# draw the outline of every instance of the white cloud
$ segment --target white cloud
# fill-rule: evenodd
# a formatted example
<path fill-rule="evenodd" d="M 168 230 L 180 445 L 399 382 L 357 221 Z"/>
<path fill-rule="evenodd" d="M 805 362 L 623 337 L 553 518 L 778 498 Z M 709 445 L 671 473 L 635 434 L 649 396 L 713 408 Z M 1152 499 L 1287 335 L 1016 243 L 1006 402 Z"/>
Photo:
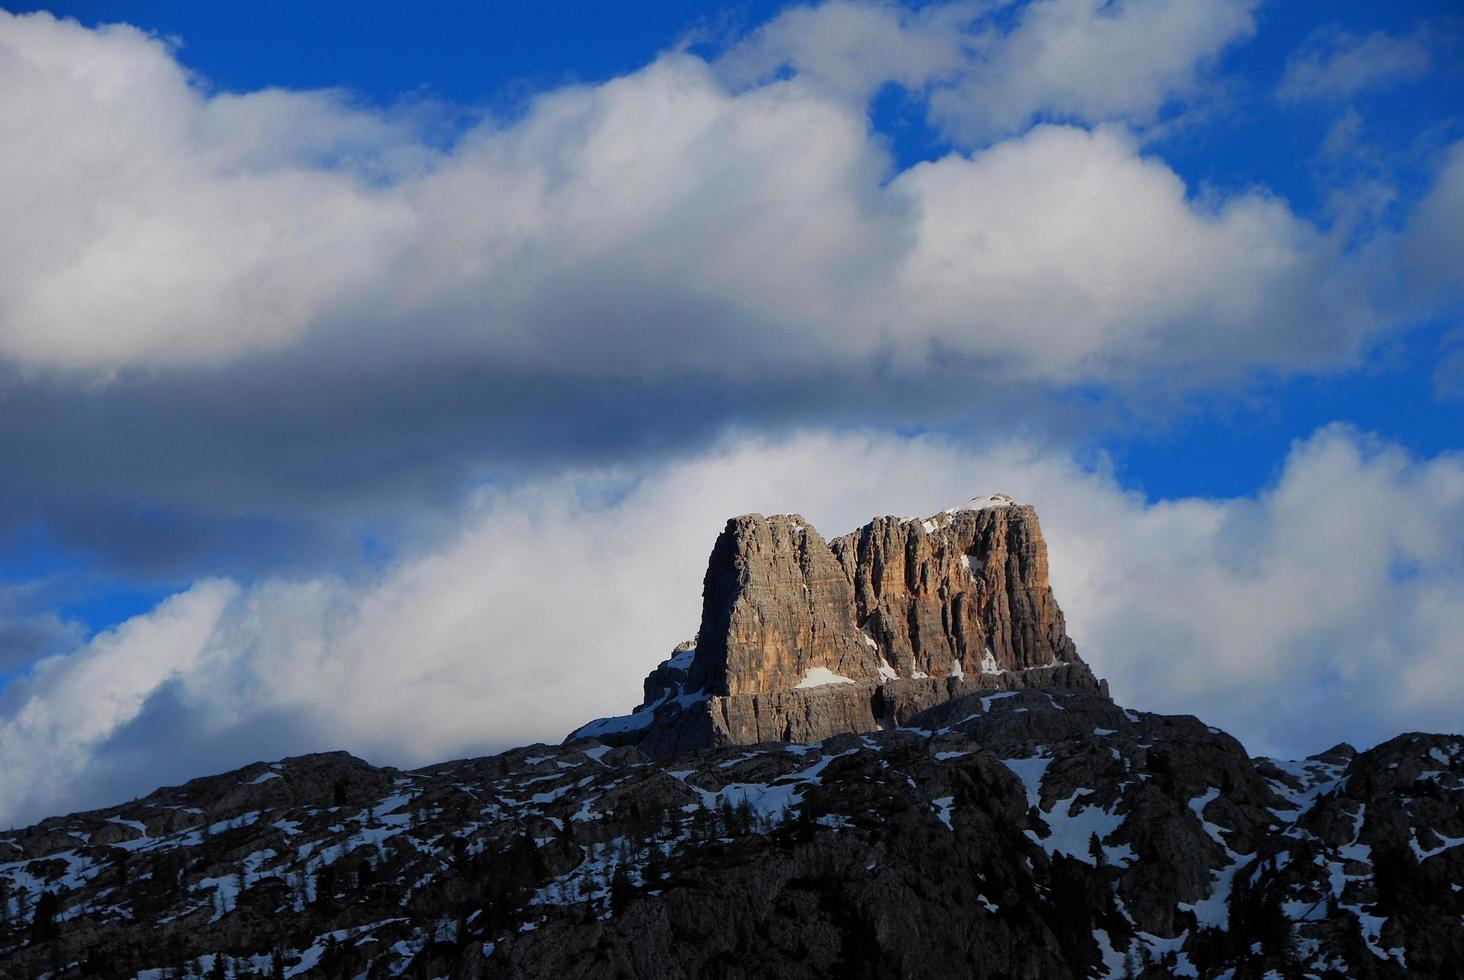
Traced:
<path fill-rule="evenodd" d="M 1115 120 L 1151 122 L 1168 103 L 1202 95 L 1208 69 L 1227 48 L 1254 35 L 1256 0 L 1204 0 L 1174 4 L 1165 0 L 1039 0 L 1021 8 L 1010 31 L 986 38 L 971 66 L 954 85 L 935 90 L 931 104 L 932 117 L 956 137 L 975 142 L 1022 130 L 1032 118 L 1047 117 L 1092 123 Z"/>
<path fill-rule="evenodd" d="M 380 264 L 379 247 L 402 217 L 390 201 L 364 192 L 347 173 L 285 162 L 320 150 L 320 139 L 337 149 L 379 137 L 383 123 L 337 104 L 329 94 L 303 96 L 272 92 L 209 98 L 188 77 L 165 44 L 125 25 L 92 30 L 42 14 L 19 16 L 0 11 L 0 186 L 0 209 L 7 217 L 0 235 L 0 354 L 23 363 L 102 366 L 219 359 L 291 342 L 342 296 L 363 285 Z"/>
<path fill-rule="evenodd" d="M 1431 65 L 1431 54 L 1427 31 L 1420 30 L 1402 38 L 1378 31 L 1362 37 L 1335 26 L 1314 33 L 1290 59 L 1277 91 L 1278 96 L 1285 101 L 1346 99 L 1362 91 L 1425 74 Z"/>
<path fill-rule="evenodd" d="M 455 538 L 429 554 L 403 560 L 369 583 L 273 580 L 248 588 L 205 582 L 64 657 L 43 661 L 23 685 L 6 691 L 0 727 L 0 822 L 94 802 L 99 772 L 135 792 L 146 790 L 193 741 L 223 745 L 202 764 L 221 768 L 250 761 L 227 734 L 265 717 L 307 717 L 310 731 L 280 751 L 347 748 L 378 761 L 412 765 L 534 740 L 556 740 L 580 721 L 634 704 L 642 675 L 695 629 L 705 557 L 726 516 L 737 513 L 798 511 L 831 536 L 891 509 L 924 516 L 978 492 L 1004 490 L 1038 505 L 1050 547 L 1054 586 L 1080 648 L 1126 705 L 1196 714 L 1241 736 L 1252 750 L 1314 751 L 1343 736 L 1367 742 L 1403 730 L 1455 727 L 1464 684 L 1456 664 L 1464 614 L 1464 457 L 1419 460 L 1346 429 L 1332 427 L 1295 446 L 1276 485 L 1255 499 L 1148 503 L 1071 460 L 1015 443 L 979 454 L 938 440 L 866 434 L 807 434 L 779 441 L 740 441 L 700 456 L 640 471 L 567 474 L 480 499 Z M 188 709 L 183 731 L 161 730 L 145 751 L 115 749 L 109 740 L 149 724 L 147 697 L 165 693 Z"/>
<path fill-rule="evenodd" d="M 1121 120 L 1136 124 L 1150 123 L 1168 104 L 1202 96 L 1213 64 L 1228 47 L 1254 35 L 1257 0 L 1192 0 L 1183 4 L 1156 0 L 1038 0 L 1028 3 L 946 3 L 910 9 L 894 3 L 835 1 L 789 9 L 746 39 L 722 60 L 722 68 L 736 81 L 761 79 L 788 68 L 830 93 L 863 102 L 887 82 L 930 96 L 930 119 L 958 144 L 978 146 L 1026 129 L 1033 120 L 1045 118 L 1089 124 Z"/>
<path fill-rule="evenodd" d="M 732 86 L 723 68 L 674 51 L 624 78 L 545 93 L 514 123 L 477 125 L 446 152 L 433 151 L 393 116 L 351 107 L 337 92 L 210 95 L 178 65 L 165 44 L 126 27 L 93 31 L 45 15 L 1 16 L 0 205 L 10 219 L 0 231 L 0 358 L 31 368 L 108 371 L 239 359 L 260 351 L 396 365 L 411 357 L 662 383 L 693 371 L 735 380 L 869 372 L 894 363 L 910 373 L 953 351 L 970 360 L 972 374 L 1057 383 L 1174 379 L 1201 365 L 1207 381 L 1256 365 L 1283 371 L 1346 362 L 1379 319 L 1329 240 L 1262 192 L 1203 200 L 1117 129 L 1048 128 L 895 176 L 858 100 L 876 74 L 914 81 L 923 62 L 937 69 L 952 57 L 944 28 L 964 7 L 906 13 L 887 7 L 841 4 L 784 15 L 756 43 L 801 66 L 791 77 Z M 1247 3 L 1094 5 L 1045 0 L 1022 9 L 1014 29 L 982 59 L 983 87 L 999 95 L 1021 66 L 1067 65 L 1071 90 L 1113 101 L 1088 108 L 1052 95 L 996 100 L 1091 120 L 1140 110 L 1184 88 L 1203 52 L 1250 29 Z M 1133 71 L 1136 37 L 1173 62 L 1139 78 L 1085 75 L 1094 45 L 1127 53 L 1112 70 Z M 816 43 L 812 23 L 841 27 Z M 1033 92 L 1067 91 L 1049 78 Z"/>
<path fill-rule="evenodd" d="M 914 247 L 905 256 L 898 295 L 905 311 L 945 348 L 975 357 L 1004 354 L 1027 375 L 1065 380 L 1133 375 L 1151 358 L 1173 363 L 1168 352 L 1185 350 L 1190 364 L 1231 371 L 1241 363 L 1324 363 L 1352 346 L 1374 325 L 1364 294 L 1331 280 L 1343 261 L 1332 243 L 1292 214 L 1283 202 L 1258 191 L 1206 205 L 1188 197 L 1183 183 L 1163 162 L 1142 156 L 1122 130 L 1042 126 L 970 158 L 954 156 L 912 168 L 896 182 L 920 208 Z"/>
<path fill-rule="evenodd" d="M 409 282 L 413 300 L 462 345 L 526 367 L 661 377 L 687 368 L 732 375 L 837 356 L 843 344 L 852 358 L 868 351 L 868 318 L 845 317 L 883 276 L 892 240 L 899 240 L 901 204 L 878 189 L 885 158 L 869 140 L 861 111 L 817 97 L 800 84 L 778 83 L 733 96 L 698 58 L 670 54 L 638 72 L 597 86 L 562 90 L 541 97 L 525 120 L 509 128 L 472 133 L 451 161 L 407 192 L 421 218 L 421 233 L 402 257 L 393 284 Z M 695 321 L 699 343 L 684 343 L 684 332 Z"/>
<path fill-rule="evenodd" d="M 1107 539 L 1075 563 L 1061 542 L 1074 538 L 1081 548 L 1093 538 L 1061 510 L 1048 521 L 1065 608 L 1071 607 L 1075 637 L 1113 679 L 1118 698 L 1197 714 L 1241 737 L 1252 751 L 1316 751 L 1341 738 L 1370 743 L 1403 731 L 1457 729 L 1457 706 L 1464 687 L 1456 671 L 1464 612 L 1464 457 L 1450 455 L 1424 461 L 1344 427 L 1331 427 L 1294 446 L 1277 484 L 1253 500 L 1166 502 L 1106 518 L 1101 499 L 1087 517 Z"/>
<path fill-rule="evenodd" d="M 48 658 L 33 666 L 26 678 L 5 688 L 0 699 L 0 757 L 4 762 L 1 822 L 23 812 L 37 817 L 50 805 L 75 799 L 95 772 L 92 754 L 98 744 L 135 716 L 147 698 L 171 679 L 200 670 L 207 645 L 227 605 L 239 595 L 236 585 L 211 580 L 168 599 L 148 614 L 139 616 L 102 635 L 72 653 Z"/>
<path fill-rule="evenodd" d="M 758 83 L 788 68 L 835 96 L 863 103 L 889 82 L 917 91 L 936 80 L 950 80 L 967 68 L 977 38 L 968 32 L 984 11 L 984 5 L 971 3 L 937 4 L 914 9 L 893 3 L 831 1 L 817 5 L 791 7 L 742 41 L 719 61 L 719 68 L 736 83 Z"/>
<path fill-rule="evenodd" d="M 1403 254 L 1411 284 L 1423 292 L 1442 291 L 1446 299 L 1457 299 L 1464 295 L 1464 139 L 1447 148 L 1433 184 L 1414 210 L 1403 236 Z"/>

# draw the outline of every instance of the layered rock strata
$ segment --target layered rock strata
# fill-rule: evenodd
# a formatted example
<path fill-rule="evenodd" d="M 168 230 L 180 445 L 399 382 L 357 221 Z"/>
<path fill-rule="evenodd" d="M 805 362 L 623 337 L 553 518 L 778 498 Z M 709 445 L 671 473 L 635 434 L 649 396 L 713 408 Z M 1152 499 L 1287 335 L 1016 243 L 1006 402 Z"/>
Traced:
<path fill-rule="evenodd" d="M 701 625 L 696 642 L 684 644 L 646 678 L 644 703 L 629 715 L 596 720 L 570 735 L 638 746 L 656 755 L 709 746 L 773 741 L 814 742 L 842 732 L 867 732 L 900 724 L 914 714 L 961 695 L 993 689 L 1046 688 L 1108 692 L 1078 655 L 1049 585 L 1046 548 L 1035 509 L 996 494 L 923 520 L 884 517 L 828 542 L 802 517 L 747 515 L 729 520 L 713 549 L 704 581 Z"/>

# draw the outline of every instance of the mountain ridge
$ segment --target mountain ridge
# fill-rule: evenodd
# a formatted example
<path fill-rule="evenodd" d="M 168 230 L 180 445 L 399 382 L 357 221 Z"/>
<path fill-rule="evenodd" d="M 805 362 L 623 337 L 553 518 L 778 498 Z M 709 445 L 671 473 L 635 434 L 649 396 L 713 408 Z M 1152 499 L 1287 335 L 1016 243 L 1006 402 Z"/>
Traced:
<path fill-rule="evenodd" d="M 1464 736 L 1405 733 L 1362 752 L 1343 743 L 1300 762 L 1250 757 L 1238 740 L 1194 717 L 1139 713 L 1115 703 L 1072 645 L 1046 579 L 1046 552 L 1034 510 L 998 496 L 921 521 L 881 518 L 828 543 L 797 515 L 732 518 L 708 561 L 700 641 L 683 645 L 646 677 L 642 709 L 588 738 L 585 725 L 564 742 L 399 771 L 337 752 L 291 757 L 160 789 L 134 802 L 52 818 L 0 836 L 0 977 L 674 977 L 1204 977 L 1208 978 L 1457 976 L 1464 972 Z"/>

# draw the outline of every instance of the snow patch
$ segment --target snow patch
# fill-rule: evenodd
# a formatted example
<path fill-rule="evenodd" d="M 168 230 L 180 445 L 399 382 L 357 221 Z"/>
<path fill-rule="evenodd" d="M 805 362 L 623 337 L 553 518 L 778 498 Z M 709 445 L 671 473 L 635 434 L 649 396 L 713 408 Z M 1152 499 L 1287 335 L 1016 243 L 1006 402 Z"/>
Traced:
<path fill-rule="evenodd" d="M 672 657 L 663 662 L 662 666 L 680 670 L 684 670 L 689 669 L 694 659 L 697 651 L 694 647 L 677 653 Z"/>
<path fill-rule="evenodd" d="M 836 673 L 824 667 L 811 667 L 803 678 L 795 687 L 799 689 L 811 688 L 836 684 L 852 684 L 857 683 L 852 679 Z"/>
<path fill-rule="evenodd" d="M 1421 847 L 1418 842 L 1416 830 L 1413 830 L 1410 841 L 1410 845 L 1417 859 L 1421 861 L 1464 843 L 1464 837 L 1452 838 L 1433 830 L 1433 834 L 1442 842 L 1438 846 L 1426 849 Z"/>
<path fill-rule="evenodd" d="M 954 830 L 950 815 L 954 798 L 953 796 L 947 796 L 938 798 L 931 801 L 937 812 L 936 815 L 948 829 Z"/>
<path fill-rule="evenodd" d="M 1228 901 L 1234 876 L 1240 870 L 1248 865 L 1254 858 L 1253 854 L 1238 856 L 1228 866 L 1211 872 L 1212 882 L 1210 896 L 1195 903 L 1178 903 L 1179 908 L 1193 912 L 1201 928 L 1215 927 L 1227 932 L 1229 926 Z"/>
<path fill-rule="evenodd" d="M 1046 771 L 1053 761 L 1051 757 L 1039 755 L 1023 759 L 1003 759 L 1003 763 L 1016 774 L 1023 783 L 1030 806 L 1038 806 L 1040 798 L 1040 787 Z"/>
<path fill-rule="evenodd" d="M 1021 506 L 1018 502 L 1008 495 L 999 493 L 982 496 L 974 497 L 963 505 L 947 509 L 944 513 L 952 515 L 956 513 L 1014 506 Z"/>
<path fill-rule="evenodd" d="M 1229 847 L 1223 835 L 1225 829 L 1206 820 L 1203 815 L 1205 808 L 1220 795 L 1220 789 L 1212 787 L 1199 797 L 1195 797 L 1189 801 L 1188 806 L 1200 821 L 1207 835 L 1224 849 Z"/>

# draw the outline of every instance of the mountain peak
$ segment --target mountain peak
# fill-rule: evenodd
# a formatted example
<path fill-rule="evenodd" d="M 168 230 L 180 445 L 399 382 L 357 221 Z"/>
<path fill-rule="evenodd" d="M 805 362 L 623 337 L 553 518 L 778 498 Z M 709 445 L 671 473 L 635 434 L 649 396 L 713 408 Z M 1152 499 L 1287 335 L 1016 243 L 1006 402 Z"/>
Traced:
<path fill-rule="evenodd" d="M 694 650 L 685 645 L 647 676 L 644 702 L 629 715 L 596 720 L 569 737 L 594 737 L 662 754 L 704 746 L 772 741 L 811 742 L 844 732 L 866 732 L 899 724 L 913 714 L 966 693 L 1034 687 L 1099 691 L 1107 689 L 1079 657 L 1048 583 L 1047 555 L 1035 509 L 995 493 L 923 520 L 878 517 L 858 530 L 827 541 L 801 515 L 743 515 L 729 520 L 713 546 L 704 580 L 702 618 Z"/>
<path fill-rule="evenodd" d="M 962 505 L 948 509 L 942 513 L 949 515 L 965 511 L 974 511 L 997 507 L 1026 506 L 1008 495 L 999 493 L 974 497 Z"/>

